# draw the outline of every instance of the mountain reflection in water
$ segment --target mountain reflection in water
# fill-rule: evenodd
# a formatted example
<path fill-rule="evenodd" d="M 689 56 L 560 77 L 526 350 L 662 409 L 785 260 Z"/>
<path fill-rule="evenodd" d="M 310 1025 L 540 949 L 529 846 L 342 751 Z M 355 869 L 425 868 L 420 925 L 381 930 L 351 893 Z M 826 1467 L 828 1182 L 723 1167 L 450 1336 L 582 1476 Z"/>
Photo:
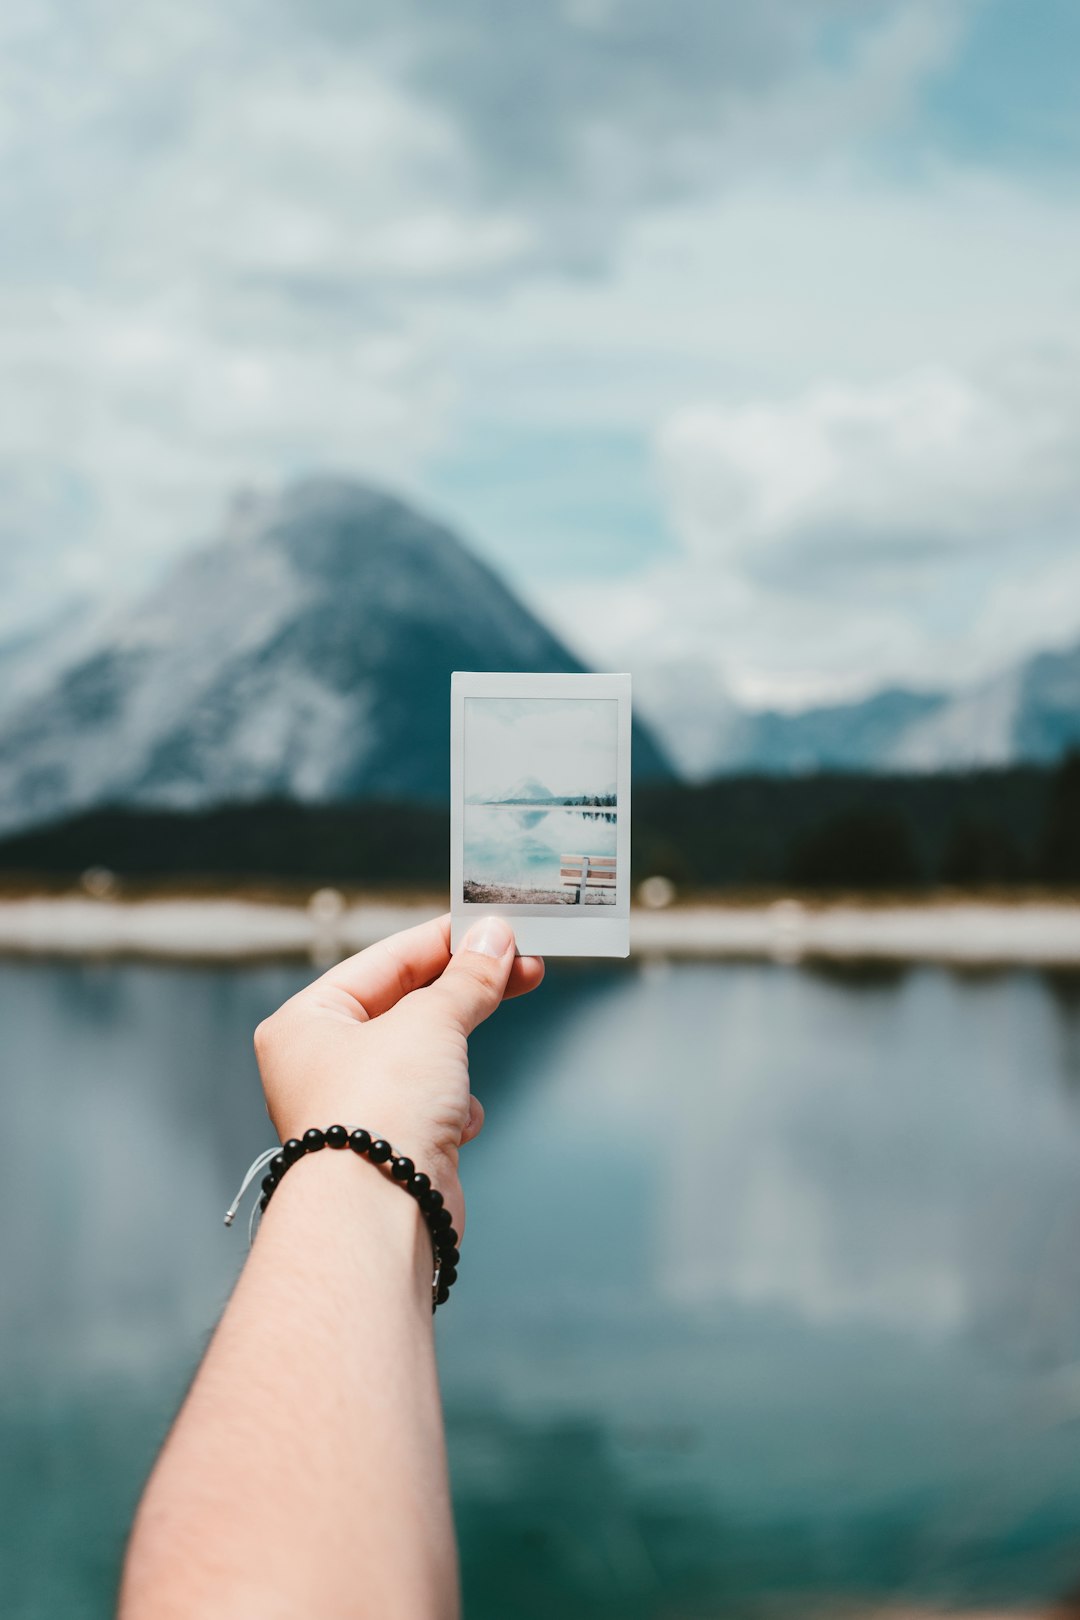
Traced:
<path fill-rule="evenodd" d="M 488 1110 L 484 1132 L 462 1155 L 468 1210 L 460 1280 L 437 1326 L 468 1620 L 670 1620 L 673 1615 L 779 1617 L 1022 1606 L 1071 1588 L 1080 1576 L 1080 1452 L 1075 1431 L 1080 1305 L 1080 995 L 1075 977 L 1021 971 L 956 975 L 934 968 L 844 974 L 763 964 L 552 964 L 541 990 L 507 1005 L 469 1039 L 474 1088 Z M 268 1129 L 250 1049 L 253 1025 L 312 975 L 304 968 L 0 962 L 6 1148 L 0 1195 L 3 1330 L 0 1336 L 0 1542 L 5 1612 L 24 1620 L 106 1620 L 133 1503 L 243 1256 L 243 1238 L 220 1215 Z M 183 1165 L 183 1194 L 170 1195 L 167 1164 Z"/>
<path fill-rule="evenodd" d="M 552 890 L 561 888 L 561 857 L 566 854 L 598 856 L 617 853 L 617 811 L 564 805 L 551 808 L 494 804 L 466 804 L 464 808 L 464 847 L 463 874 L 466 882 Z"/>

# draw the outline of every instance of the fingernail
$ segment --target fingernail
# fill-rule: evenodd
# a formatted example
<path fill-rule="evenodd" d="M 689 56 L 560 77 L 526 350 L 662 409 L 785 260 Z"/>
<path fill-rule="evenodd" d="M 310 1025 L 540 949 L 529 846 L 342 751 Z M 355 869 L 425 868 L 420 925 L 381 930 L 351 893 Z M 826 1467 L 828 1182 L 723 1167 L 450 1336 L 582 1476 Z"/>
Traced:
<path fill-rule="evenodd" d="M 462 948 L 487 956 L 498 959 L 503 956 L 513 943 L 513 935 L 508 925 L 499 917 L 489 917 L 477 922 L 470 927 L 462 942 Z"/>

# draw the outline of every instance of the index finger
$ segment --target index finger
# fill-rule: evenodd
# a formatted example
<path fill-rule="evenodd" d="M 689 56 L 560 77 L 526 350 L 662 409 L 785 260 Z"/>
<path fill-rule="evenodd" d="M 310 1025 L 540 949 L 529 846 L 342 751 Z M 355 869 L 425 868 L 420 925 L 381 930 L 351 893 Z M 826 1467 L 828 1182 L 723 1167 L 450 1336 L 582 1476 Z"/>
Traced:
<path fill-rule="evenodd" d="M 442 973 L 450 959 L 450 919 L 448 914 L 389 936 L 335 965 L 314 982 L 344 990 L 356 1003 L 361 1014 L 369 1019 L 383 1014 L 410 992 L 427 984 Z"/>

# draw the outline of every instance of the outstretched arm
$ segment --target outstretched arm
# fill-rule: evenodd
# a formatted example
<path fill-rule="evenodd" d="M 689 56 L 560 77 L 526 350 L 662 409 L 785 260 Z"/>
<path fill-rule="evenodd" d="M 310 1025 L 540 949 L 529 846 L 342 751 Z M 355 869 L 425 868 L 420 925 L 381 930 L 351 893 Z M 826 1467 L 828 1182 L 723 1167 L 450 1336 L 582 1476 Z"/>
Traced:
<path fill-rule="evenodd" d="M 372 1166 L 349 1152 L 323 1150 L 294 1164 L 274 1193 L 252 1251 L 139 1505 L 123 1573 L 120 1620 L 233 1620 L 239 1615 L 440 1620 L 458 1611 L 457 1573 L 432 1325 L 430 1239 L 415 1201 Z M 396 936 L 333 968 L 261 1025 L 255 1041 L 271 1116 L 283 1141 L 313 1125 L 363 1126 L 410 1156 L 443 1192 L 459 1234 L 465 1225 L 457 1149 L 480 1129 L 483 1111 L 468 1090 L 467 1035 L 503 998 L 539 984 L 543 964 L 515 956 L 506 925 L 481 922 L 458 955 L 450 959 L 446 918 Z"/>

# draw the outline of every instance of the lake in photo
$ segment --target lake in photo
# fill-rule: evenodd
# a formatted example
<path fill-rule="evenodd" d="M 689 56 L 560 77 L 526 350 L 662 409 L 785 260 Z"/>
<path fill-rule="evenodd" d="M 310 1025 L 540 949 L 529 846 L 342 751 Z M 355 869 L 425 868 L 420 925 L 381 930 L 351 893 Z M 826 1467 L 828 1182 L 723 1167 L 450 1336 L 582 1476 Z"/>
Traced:
<path fill-rule="evenodd" d="M 577 898 L 577 888 L 564 884 L 562 874 L 563 857 L 615 857 L 617 844 L 617 812 L 613 809 L 589 809 L 567 806 L 484 804 L 464 805 L 463 877 L 467 898 L 508 903 L 573 903 Z M 587 904 L 615 904 L 615 887 L 587 890 Z"/>
<path fill-rule="evenodd" d="M 468 1620 L 703 1620 L 848 1615 L 881 1605 L 1009 1609 L 1076 1588 L 1080 1575 L 1080 979 L 1025 970 L 962 975 L 934 967 L 823 970 L 774 963 L 553 963 L 538 993 L 509 1004 L 470 1039 L 474 1088 L 488 1110 L 485 1131 L 462 1155 L 468 1211 L 459 1284 L 437 1324 Z M 313 973 L 305 966 L 0 961 L 0 1028 L 4 1030 L 0 1381 L 0 1540 L 5 1618 L 107 1620 L 126 1532 L 143 1481 L 243 1259 L 246 1219 L 227 1231 L 221 1217 L 251 1157 L 271 1138 L 250 1048 L 253 1026 Z"/>

